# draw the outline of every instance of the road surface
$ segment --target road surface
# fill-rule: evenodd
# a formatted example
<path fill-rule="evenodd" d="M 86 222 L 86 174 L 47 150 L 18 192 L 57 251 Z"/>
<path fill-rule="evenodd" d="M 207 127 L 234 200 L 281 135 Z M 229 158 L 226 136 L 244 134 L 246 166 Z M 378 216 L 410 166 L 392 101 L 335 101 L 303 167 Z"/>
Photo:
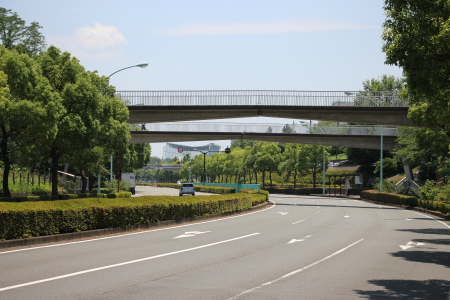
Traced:
<path fill-rule="evenodd" d="M 0 252 L 0 299 L 234 299 L 448 299 L 450 290 L 450 228 L 448 224 L 417 212 L 373 204 L 351 199 L 278 195 L 270 195 L 274 204 L 266 209 L 242 215 L 173 227 L 108 236 L 59 244 L 48 244 L 30 248 L 15 248 Z"/>
<path fill-rule="evenodd" d="M 149 195 L 156 196 L 179 196 L 179 190 L 174 188 L 157 187 L 151 186 L 143 186 L 137 185 L 136 187 L 136 191 L 135 195 L 132 195 L 132 197 L 137 197 Z M 196 195 L 214 195 L 210 193 L 200 192 L 196 192 Z M 183 195 L 184 197 L 187 196 L 192 196 L 190 195 Z"/>

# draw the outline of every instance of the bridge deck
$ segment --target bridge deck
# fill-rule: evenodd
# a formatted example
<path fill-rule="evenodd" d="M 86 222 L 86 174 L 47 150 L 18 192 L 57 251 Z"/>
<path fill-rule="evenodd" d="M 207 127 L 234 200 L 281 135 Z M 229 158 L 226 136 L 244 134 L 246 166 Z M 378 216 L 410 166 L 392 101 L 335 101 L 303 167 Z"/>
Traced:
<path fill-rule="evenodd" d="M 325 134 L 295 134 L 273 133 L 232 132 L 187 132 L 183 131 L 179 132 L 169 131 L 132 131 L 130 143 L 149 143 L 172 142 L 204 141 L 207 140 L 240 140 L 238 139 L 248 140 L 278 142 L 306 144 L 356 148 L 371 149 L 375 149 L 379 150 L 381 147 L 381 141 L 380 136 L 374 135 L 351 135 Z M 393 150 L 396 145 L 396 136 L 383 136 L 383 150 Z"/>

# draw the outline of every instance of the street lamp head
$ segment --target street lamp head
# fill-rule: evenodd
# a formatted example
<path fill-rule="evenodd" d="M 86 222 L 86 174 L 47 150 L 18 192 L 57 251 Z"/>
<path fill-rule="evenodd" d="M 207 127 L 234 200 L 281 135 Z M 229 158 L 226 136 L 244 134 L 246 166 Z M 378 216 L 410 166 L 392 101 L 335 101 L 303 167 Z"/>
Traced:
<path fill-rule="evenodd" d="M 137 67 L 146 68 L 148 65 L 148 63 L 144 62 L 145 63 L 141 63 L 136 65 Z"/>

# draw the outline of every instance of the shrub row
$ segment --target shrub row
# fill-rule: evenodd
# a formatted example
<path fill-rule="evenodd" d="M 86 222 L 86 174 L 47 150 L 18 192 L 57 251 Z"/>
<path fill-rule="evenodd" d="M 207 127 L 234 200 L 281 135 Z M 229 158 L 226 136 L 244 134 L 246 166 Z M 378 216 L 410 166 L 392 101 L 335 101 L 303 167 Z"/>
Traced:
<path fill-rule="evenodd" d="M 0 240 L 30 237 L 114 227 L 118 227 L 195 217 L 205 215 L 237 211 L 251 208 L 254 202 L 259 204 L 265 201 L 265 194 L 253 195 L 239 193 L 239 194 L 187 197 L 161 196 L 145 196 L 133 198 L 116 198 L 112 199 L 94 198 L 88 198 L 69 200 L 26 202 L 14 203 L 0 202 Z"/>
<path fill-rule="evenodd" d="M 446 214 L 450 215 L 450 204 L 440 201 L 427 200 L 417 199 L 416 197 L 390 193 L 382 193 L 375 190 L 366 190 L 361 193 L 362 198 L 378 202 L 395 204 L 404 206 L 417 207 L 429 210 L 436 211 Z"/>
<path fill-rule="evenodd" d="M 235 189 L 233 188 L 227 187 L 209 186 L 205 186 L 195 185 L 194 189 L 196 191 L 212 193 L 221 194 L 235 193 Z M 157 187 L 165 187 L 178 189 L 180 186 L 180 184 L 174 183 L 157 183 Z M 150 184 L 143 183 L 138 185 L 145 185 L 149 186 L 154 184 Z"/>
<path fill-rule="evenodd" d="M 252 194 L 252 205 L 254 206 L 265 203 L 266 202 L 269 200 L 269 192 L 264 190 L 259 190 L 259 191 L 252 189 L 241 189 L 239 193 Z"/>
<path fill-rule="evenodd" d="M 50 195 L 28 196 L 6 197 L 0 197 L 0 202 L 24 202 L 45 201 L 68 200 L 82 198 L 127 198 L 131 197 L 131 192 L 121 192 L 119 193 L 102 194 L 92 193 L 70 194 L 54 195 Z"/>
<path fill-rule="evenodd" d="M 305 195 L 318 194 L 322 194 L 323 190 L 322 188 L 264 188 L 270 193 L 288 194 L 293 195 Z"/>
<path fill-rule="evenodd" d="M 222 194 L 226 194 L 235 193 L 235 188 L 226 187 L 214 186 L 203 186 L 195 185 L 194 189 L 197 191 L 211 193 Z"/>

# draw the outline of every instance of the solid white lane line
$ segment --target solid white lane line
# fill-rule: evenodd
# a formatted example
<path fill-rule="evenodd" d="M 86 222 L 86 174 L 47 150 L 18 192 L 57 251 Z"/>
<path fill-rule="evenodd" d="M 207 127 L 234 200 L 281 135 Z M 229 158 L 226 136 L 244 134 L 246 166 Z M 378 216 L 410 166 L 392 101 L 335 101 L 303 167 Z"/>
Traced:
<path fill-rule="evenodd" d="M 6 287 L 0 288 L 0 292 L 8 290 L 15 289 L 28 286 L 66 278 L 98 271 L 127 265 L 164 257 L 182 253 L 209 247 L 230 242 L 231 242 L 261 234 L 259 233 L 254 233 L 251 234 L 234 238 L 217 242 L 195 247 L 172 252 L 162 254 L 139 259 L 129 261 L 100 267 L 81 271 L 58 276 L 35 281 L 25 283 Z"/>
<path fill-rule="evenodd" d="M 364 240 L 364 238 L 361 239 L 345 247 L 338 251 L 333 253 L 330 255 L 302 268 L 296 270 L 286 274 L 274 280 L 267 282 L 255 287 L 248 290 L 242 292 L 227 300 L 233 300 L 237 299 L 243 295 L 251 293 L 257 290 L 275 283 L 295 275 L 318 264 L 331 258 L 338 254 L 339 254 L 345 251 Z"/>
<path fill-rule="evenodd" d="M 307 219 L 304 219 L 293 223 L 292 222 L 293 225 L 304 221 Z"/>
<path fill-rule="evenodd" d="M 450 226 L 443 222 L 430 216 L 420 213 L 421 212 L 412 211 L 413 213 L 418 214 L 420 215 L 428 218 L 438 222 L 442 224 L 448 228 L 450 228 Z"/>
<path fill-rule="evenodd" d="M 122 237 L 141 234 L 148 233 L 156 232 L 158 231 L 175 229 L 183 227 L 191 226 L 208 223 L 226 220 L 245 216 L 258 213 L 274 208 L 276 205 L 272 200 L 273 205 L 265 209 L 259 210 L 260 211 L 251 212 L 244 214 L 217 219 L 200 222 L 191 223 L 175 226 L 156 229 L 151 229 L 122 234 L 116 235 L 97 238 L 88 239 L 77 241 L 62 243 L 47 245 L 18 249 L 1 252 L 0 251 L 0 255 L 3 254 L 33 250 L 39 249 L 56 247 L 76 244 L 92 242 L 97 241 Z"/>

